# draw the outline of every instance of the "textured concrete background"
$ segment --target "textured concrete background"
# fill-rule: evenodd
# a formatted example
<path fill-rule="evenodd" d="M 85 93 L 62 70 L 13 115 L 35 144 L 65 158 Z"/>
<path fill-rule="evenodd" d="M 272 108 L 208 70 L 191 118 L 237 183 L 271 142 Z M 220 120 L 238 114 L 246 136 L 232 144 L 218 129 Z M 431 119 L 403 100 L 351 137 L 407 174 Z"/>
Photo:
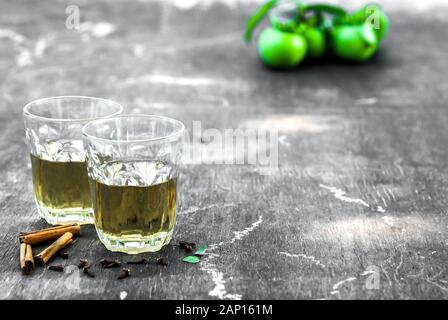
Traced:
<path fill-rule="evenodd" d="M 392 30 L 380 53 L 370 62 L 359 66 L 326 62 L 321 65 L 305 65 L 293 72 L 272 72 L 262 67 L 254 49 L 241 43 L 245 20 L 255 7 L 254 2 L 234 1 L 34 1 L 2 0 L 0 14 L 0 207 L 2 219 L 0 226 L 0 298 L 56 298 L 145 299 L 207 298 L 362 299 L 448 298 L 447 245 L 448 161 L 447 60 L 448 44 L 446 37 L 448 8 L 442 1 L 382 1 L 390 11 Z M 97 275 L 93 280 L 79 273 L 75 267 L 80 257 L 96 262 L 106 257 L 124 261 L 136 258 L 107 252 L 98 240 L 92 227 L 83 227 L 82 235 L 69 250 L 70 258 L 64 262 L 68 271 L 62 274 L 40 269 L 27 278 L 19 272 L 17 232 L 47 226 L 38 217 L 33 201 L 28 151 L 25 145 L 21 109 L 30 100 L 53 95 L 90 95 L 110 98 L 122 103 L 126 111 L 167 115 L 180 119 L 190 128 L 193 120 L 200 120 L 204 128 L 236 128 L 253 124 L 279 129 L 279 173 L 269 176 L 261 175 L 256 166 L 185 165 L 175 240 L 159 255 L 140 255 L 146 257 L 162 256 L 170 262 L 167 268 L 154 265 L 132 267 L 132 278 L 116 281 L 117 270 L 103 270 L 96 264 L 91 269 Z M 175 244 L 182 239 L 208 245 L 208 254 L 199 265 L 188 265 L 179 261 L 184 254 Z M 82 26 L 80 31 L 65 29 L 65 8 L 71 4 L 80 5 Z M 379 279 L 377 290 L 370 286 L 373 273 Z M 354 7 L 355 1 L 344 1 Z"/>

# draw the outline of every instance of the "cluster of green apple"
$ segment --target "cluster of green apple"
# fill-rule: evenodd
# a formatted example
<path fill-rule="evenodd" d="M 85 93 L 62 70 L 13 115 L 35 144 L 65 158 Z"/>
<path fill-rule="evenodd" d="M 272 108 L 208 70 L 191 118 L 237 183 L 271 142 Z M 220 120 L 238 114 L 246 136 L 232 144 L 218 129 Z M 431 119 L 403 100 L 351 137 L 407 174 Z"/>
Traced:
<path fill-rule="evenodd" d="M 328 54 L 332 54 L 337 57 L 347 61 L 363 62 L 369 59 L 378 51 L 381 41 L 386 37 L 389 27 L 389 20 L 386 14 L 378 5 L 372 4 L 366 5 L 355 12 L 350 13 L 342 7 L 328 4 L 305 4 L 299 1 L 293 1 L 281 2 L 277 0 L 269 0 L 260 7 L 253 16 L 248 19 L 245 35 L 245 40 L 250 43 L 254 30 L 268 13 L 270 25 L 261 32 L 258 41 L 258 51 L 262 60 L 267 66 L 275 68 L 292 68 L 298 66 L 306 57 L 316 59 Z"/>

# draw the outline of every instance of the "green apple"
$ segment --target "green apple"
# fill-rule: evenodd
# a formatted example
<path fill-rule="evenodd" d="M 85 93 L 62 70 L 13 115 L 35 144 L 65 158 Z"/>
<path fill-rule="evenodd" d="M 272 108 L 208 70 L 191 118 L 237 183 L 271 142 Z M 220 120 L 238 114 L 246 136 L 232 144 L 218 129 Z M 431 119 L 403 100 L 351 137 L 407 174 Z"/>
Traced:
<path fill-rule="evenodd" d="M 306 40 L 302 35 L 283 31 L 270 27 L 262 31 L 258 40 L 258 52 L 263 62 L 268 66 L 274 68 L 291 68 L 299 65 L 306 55 L 307 49 L 307 44 Z"/>
<path fill-rule="evenodd" d="M 332 34 L 332 42 L 334 54 L 339 57 L 346 60 L 360 62 L 368 60 L 374 55 L 378 48 L 378 38 L 376 33 L 369 23 L 363 23 L 365 24 L 349 25 L 342 25 L 334 27 Z"/>

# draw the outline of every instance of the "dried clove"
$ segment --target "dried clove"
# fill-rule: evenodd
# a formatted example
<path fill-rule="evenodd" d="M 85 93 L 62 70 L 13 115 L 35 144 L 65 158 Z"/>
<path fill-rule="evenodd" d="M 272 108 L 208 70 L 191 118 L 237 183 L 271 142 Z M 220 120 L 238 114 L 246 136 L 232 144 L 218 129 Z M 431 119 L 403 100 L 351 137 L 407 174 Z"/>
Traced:
<path fill-rule="evenodd" d="M 61 272 L 65 271 L 64 270 L 64 268 L 62 264 L 58 264 L 60 265 L 55 265 L 49 266 L 49 268 L 48 269 L 52 271 Z"/>
<path fill-rule="evenodd" d="M 114 268 L 122 266 L 120 262 L 116 260 L 112 260 L 102 259 L 100 262 L 101 266 L 106 269 L 110 268 Z"/>
<path fill-rule="evenodd" d="M 66 252 L 62 253 L 62 252 L 58 254 L 58 256 L 65 260 L 69 258 L 69 257 L 68 253 L 64 253 Z"/>
<path fill-rule="evenodd" d="M 83 269 L 83 273 L 87 275 L 92 278 L 96 277 L 95 276 L 90 270 L 90 266 L 84 266 Z"/>
<path fill-rule="evenodd" d="M 150 262 L 145 258 L 140 259 L 142 260 L 134 261 L 128 261 L 127 264 L 136 265 L 144 264 L 148 264 Z"/>
<path fill-rule="evenodd" d="M 90 265 L 87 259 L 80 259 L 80 263 L 78 264 L 78 268 L 81 269 L 82 269 L 89 266 Z"/>
<path fill-rule="evenodd" d="M 130 277 L 130 269 L 124 268 L 123 268 L 121 273 L 118 277 L 118 280 L 121 280 L 125 278 Z"/>
<path fill-rule="evenodd" d="M 168 266 L 168 264 L 163 258 L 159 258 L 158 257 L 157 262 L 159 265 Z"/>
<path fill-rule="evenodd" d="M 179 243 L 180 247 L 184 249 L 188 252 L 192 252 L 194 249 L 196 245 L 195 243 L 191 242 L 183 241 L 179 241 Z"/>

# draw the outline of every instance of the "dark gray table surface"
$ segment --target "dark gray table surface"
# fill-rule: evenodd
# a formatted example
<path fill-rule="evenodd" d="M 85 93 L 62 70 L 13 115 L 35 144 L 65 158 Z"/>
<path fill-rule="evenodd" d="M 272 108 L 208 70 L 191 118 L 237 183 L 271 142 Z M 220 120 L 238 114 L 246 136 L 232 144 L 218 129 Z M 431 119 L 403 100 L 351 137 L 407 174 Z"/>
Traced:
<path fill-rule="evenodd" d="M 448 218 L 447 213 L 448 195 L 448 80 L 447 76 L 448 42 L 446 37 L 448 9 L 443 7 L 400 13 L 391 8 L 392 32 L 378 55 L 369 63 L 354 65 L 326 62 L 321 65 L 308 64 L 292 72 L 272 72 L 262 67 L 253 48 L 242 44 L 242 28 L 248 14 L 256 7 L 252 4 L 228 4 L 216 1 L 184 9 L 166 2 L 142 1 L 80 1 L 82 31 L 65 29 L 65 9 L 70 1 L 30 1 L 2 0 L 0 14 L 0 257 L 0 299 L 53 299 L 57 298 L 142 299 L 215 298 L 274 299 L 443 299 L 448 297 Z M 190 164 L 183 168 L 177 224 L 173 242 L 160 253 L 129 256 L 108 252 L 99 241 L 92 226 L 83 227 L 81 236 L 68 250 L 70 257 L 66 262 L 58 258 L 53 263 L 65 262 L 67 271 L 60 274 L 41 267 L 28 277 L 22 276 L 18 264 L 17 232 L 45 227 L 46 223 L 38 218 L 33 200 L 28 151 L 24 141 L 21 108 L 29 100 L 54 95 L 89 95 L 111 98 L 123 104 L 128 112 L 160 114 L 181 119 L 190 129 L 193 120 L 201 120 L 203 128 L 236 128 L 255 123 L 279 129 L 279 171 L 272 175 L 261 175 L 258 166 L 246 166 Z M 132 266 L 132 277 L 121 281 L 115 279 L 119 270 L 103 270 L 96 264 L 92 268 L 94 280 L 79 273 L 75 267 L 80 257 L 96 263 L 102 258 L 114 258 L 122 261 L 160 256 L 168 260 L 169 266 Z M 184 254 L 176 245 L 178 240 L 189 240 L 208 246 L 209 252 L 197 266 L 180 262 Z"/>

